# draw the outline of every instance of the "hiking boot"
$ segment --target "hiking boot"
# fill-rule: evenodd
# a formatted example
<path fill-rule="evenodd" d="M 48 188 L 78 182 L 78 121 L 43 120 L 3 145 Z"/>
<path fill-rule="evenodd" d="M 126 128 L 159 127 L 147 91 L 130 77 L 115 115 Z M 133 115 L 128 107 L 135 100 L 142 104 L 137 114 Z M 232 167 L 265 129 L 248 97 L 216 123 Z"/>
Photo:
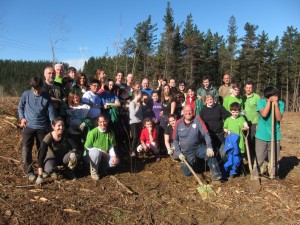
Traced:
<path fill-rule="evenodd" d="M 91 178 L 96 181 L 100 179 L 100 178 L 99 174 L 93 173 L 95 174 L 91 174 Z"/>
<path fill-rule="evenodd" d="M 52 172 L 51 175 L 50 175 L 53 180 L 57 180 L 58 178 L 58 174 L 56 172 Z"/>
<path fill-rule="evenodd" d="M 36 175 L 34 173 L 30 172 L 30 174 L 29 172 L 27 176 L 30 181 L 34 181 L 36 179 Z"/>
<path fill-rule="evenodd" d="M 99 180 L 100 178 L 100 177 L 96 169 L 94 168 L 93 167 L 90 162 L 90 170 L 91 178 L 94 180 Z"/>
<path fill-rule="evenodd" d="M 236 175 L 232 174 L 228 177 L 228 180 L 233 180 L 231 179 L 235 178 L 235 176 Z"/>
<path fill-rule="evenodd" d="M 76 154 L 72 152 L 69 157 L 68 162 L 68 167 L 70 170 L 74 169 L 77 164 L 77 161 Z"/>
<path fill-rule="evenodd" d="M 42 173 L 42 178 L 46 178 L 49 177 L 49 174 L 45 172 Z"/>
<path fill-rule="evenodd" d="M 77 180 L 77 178 L 74 171 L 72 170 L 71 170 L 67 172 L 67 175 L 68 179 L 73 180 Z"/>

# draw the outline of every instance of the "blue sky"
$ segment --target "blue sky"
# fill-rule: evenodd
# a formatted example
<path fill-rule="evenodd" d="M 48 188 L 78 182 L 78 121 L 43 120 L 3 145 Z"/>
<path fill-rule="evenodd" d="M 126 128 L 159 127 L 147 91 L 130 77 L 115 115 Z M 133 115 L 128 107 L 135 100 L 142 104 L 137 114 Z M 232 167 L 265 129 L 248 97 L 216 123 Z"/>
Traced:
<path fill-rule="evenodd" d="M 167 0 L 88 0 L 84 1 L 80 0 L 31 0 L 27 1 L 21 0 L 0 0 L 0 59 L 25 60 L 53 60 L 50 45 L 50 34 L 55 41 L 58 24 L 62 24 L 66 30 L 62 36 L 64 40 L 57 43 L 56 60 L 63 62 L 69 62 L 69 64 L 79 68 L 84 58 L 103 56 L 106 51 L 115 56 L 117 43 L 134 34 L 134 28 L 137 24 L 146 20 L 151 14 L 152 24 L 157 23 L 158 30 L 156 34 L 159 39 L 164 27 L 163 18 L 166 11 Z M 296 0 L 217 0 L 213 1 L 193 0 L 169 0 L 174 14 L 175 24 L 184 23 L 188 14 L 192 14 L 194 22 L 200 30 L 206 32 L 209 28 L 213 33 L 217 32 L 227 38 L 228 22 L 231 16 L 235 16 L 238 29 L 238 36 L 242 37 L 245 33 L 243 28 L 246 22 L 259 26 L 258 35 L 264 30 L 269 35 L 269 39 L 273 40 L 277 36 L 281 37 L 288 26 L 294 26 L 300 33 L 300 1 Z M 80 52 L 80 47 L 88 50 Z"/>

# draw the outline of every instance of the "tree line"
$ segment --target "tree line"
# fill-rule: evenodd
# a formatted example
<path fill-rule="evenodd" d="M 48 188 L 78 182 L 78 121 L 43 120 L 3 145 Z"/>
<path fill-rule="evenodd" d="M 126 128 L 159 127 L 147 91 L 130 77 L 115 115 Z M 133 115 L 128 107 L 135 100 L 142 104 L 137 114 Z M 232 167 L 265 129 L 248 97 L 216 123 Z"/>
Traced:
<path fill-rule="evenodd" d="M 108 76 L 113 78 L 117 71 L 123 71 L 125 75 L 132 72 L 138 81 L 143 77 L 148 77 L 153 82 L 153 86 L 157 85 L 157 75 L 168 79 L 172 78 L 184 80 L 188 83 L 201 85 L 202 76 L 209 75 L 214 85 L 219 87 L 222 83 L 222 76 L 226 73 L 231 73 L 234 82 L 239 82 L 243 84 L 247 81 L 253 82 L 257 93 L 261 94 L 266 86 L 273 85 L 278 89 L 280 96 L 286 103 L 286 111 L 299 111 L 300 107 L 299 93 L 300 73 L 300 35 L 297 29 L 289 25 L 281 38 L 277 36 L 274 40 L 270 40 L 267 33 L 263 31 L 258 35 L 258 26 L 247 22 L 244 27 L 245 35 L 238 38 L 235 16 L 231 16 L 228 25 L 228 35 L 225 37 L 217 33 L 212 33 L 210 29 L 205 32 L 200 30 L 194 23 L 192 15 L 188 14 L 185 22 L 176 26 L 174 22 L 174 13 L 168 1 L 163 21 L 165 26 L 160 38 L 156 35 L 157 25 L 152 23 L 151 16 L 136 25 L 132 36 L 118 42 L 115 55 L 111 57 L 108 52 L 100 57 L 91 57 L 86 61 L 82 70 L 90 78 L 94 76 L 96 70 L 102 68 Z M 45 65 L 50 65 L 54 62 L 41 61 L 37 62 L 22 61 L 0 60 L 0 92 L 10 95 L 19 95 L 27 85 L 30 77 L 34 75 L 41 75 Z"/>

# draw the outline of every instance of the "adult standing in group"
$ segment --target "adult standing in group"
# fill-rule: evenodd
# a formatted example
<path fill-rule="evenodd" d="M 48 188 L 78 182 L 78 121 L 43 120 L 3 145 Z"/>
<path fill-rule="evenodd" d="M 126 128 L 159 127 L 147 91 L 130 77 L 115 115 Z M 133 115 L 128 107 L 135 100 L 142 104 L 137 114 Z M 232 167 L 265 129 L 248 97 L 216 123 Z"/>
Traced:
<path fill-rule="evenodd" d="M 67 75 L 71 80 L 72 78 L 73 83 L 72 84 L 73 87 L 76 83 L 75 80 L 76 76 L 76 72 L 77 72 L 75 67 L 68 67 L 67 71 Z"/>
<path fill-rule="evenodd" d="M 147 96 L 152 96 L 152 91 L 154 90 L 150 89 L 149 82 L 150 81 L 146 78 L 145 77 L 142 81 L 142 87 L 141 91 L 146 93 L 149 95 Z"/>
<path fill-rule="evenodd" d="M 51 68 L 50 66 L 45 68 L 44 73 L 45 80 L 43 86 L 44 91 L 48 94 L 50 95 L 53 105 L 56 111 L 56 114 L 61 116 L 64 117 L 66 116 L 66 101 L 67 97 L 66 97 L 61 85 L 57 85 L 57 84 L 58 83 L 54 82 L 54 78 L 55 74 L 52 67 Z"/>
<path fill-rule="evenodd" d="M 178 88 L 179 92 L 183 93 L 186 98 L 186 85 L 185 81 L 181 80 L 179 80 L 178 83 Z"/>
<path fill-rule="evenodd" d="M 40 145 L 44 138 L 47 133 L 47 129 L 49 128 L 49 122 L 53 120 L 55 116 L 55 111 L 51 102 L 51 98 L 47 93 L 43 91 L 43 82 L 41 78 L 35 77 L 30 80 L 31 89 L 24 92 L 21 97 L 18 107 L 18 111 L 20 122 L 20 127 L 23 128 L 22 135 L 22 157 L 23 169 L 27 176 L 29 180 L 33 181 L 36 177 L 33 172 L 32 165 L 32 150 L 35 140 L 38 151 L 40 149 Z M 53 67 L 46 67 L 45 73 L 54 74 Z"/>
<path fill-rule="evenodd" d="M 242 100 L 240 96 L 241 85 L 238 83 L 234 83 L 236 84 L 232 84 L 232 87 L 230 91 L 231 93 L 230 95 L 225 97 L 223 103 L 224 108 L 228 111 L 230 112 L 230 107 L 231 103 L 236 102 L 240 104 L 242 104 Z"/>
<path fill-rule="evenodd" d="M 245 95 L 242 96 L 242 108 L 244 109 L 245 113 L 245 117 L 248 124 L 250 133 L 249 136 L 249 146 L 254 152 L 255 144 L 255 136 L 257 124 L 258 122 L 259 114 L 257 111 L 257 106 L 258 102 L 261 98 L 258 94 L 254 93 L 253 88 L 253 83 L 251 82 L 246 82 L 245 87 Z"/>
<path fill-rule="evenodd" d="M 219 151 L 221 147 L 225 140 L 224 135 L 223 125 L 226 118 L 230 117 L 231 115 L 222 105 L 215 102 L 214 97 L 213 95 L 209 94 L 207 94 L 205 98 L 205 103 L 201 111 L 200 116 L 205 124 L 211 137 L 212 141 L 213 148 L 215 152 Z M 220 153 L 222 158 L 224 158 L 224 153 L 222 152 L 218 152 Z"/>
<path fill-rule="evenodd" d="M 118 114 L 119 109 L 118 109 L 121 105 L 119 99 L 114 92 L 115 85 L 113 80 L 112 79 L 108 79 L 108 90 L 107 90 L 100 95 L 103 107 L 102 112 L 106 117 L 110 119 L 109 123 L 115 134 L 119 135 L 118 131 L 120 130 L 119 127 L 118 120 L 119 112 Z"/>
<path fill-rule="evenodd" d="M 89 118 L 93 120 L 93 125 L 97 124 L 96 123 L 95 119 L 100 115 L 102 106 L 102 102 L 100 98 L 97 94 L 98 91 L 100 87 L 99 85 L 99 81 L 97 79 L 93 79 L 90 83 L 90 90 L 84 93 L 82 97 L 82 102 L 85 104 L 89 105 L 90 107 L 88 115 Z"/>
<path fill-rule="evenodd" d="M 195 167 L 196 158 L 202 158 L 207 160 L 210 169 L 211 175 L 211 180 L 220 180 L 222 177 L 218 163 L 214 156 L 214 152 L 212 146 L 211 139 L 207 129 L 202 119 L 198 116 L 193 116 L 193 111 L 191 105 L 186 105 L 183 110 L 184 116 L 183 118 L 177 121 L 173 132 L 173 141 L 175 149 L 174 153 L 174 157 L 181 160 L 186 159 L 191 166 Z M 183 172 L 185 176 L 191 176 L 192 174 L 188 167 L 184 163 L 182 166 Z M 206 146 L 200 142 L 204 137 Z"/>
<path fill-rule="evenodd" d="M 171 94 L 174 95 L 178 90 L 176 86 L 176 82 L 174 78 L 170 78 L 169 83 Z"/>
<path fill-rule="evenodd" d="M 96 79 L 100 81 L 103 77 L 106 77 L 105 70 L 103 69 L 98 69 L 96 70 L 95 79 Z"/>
<path fill-rule="evenodd" d="M 231 94 L 230 91 L 232 87 L 231 82 L 231 75 L 229 73 L 225 73 L 223 76 L 223 85 L 219 87 L 218 91 L 219 93 L 219 98 L 220 104 L 223 104 L 223 101 L 225 97 L 230 95 Z"/>
<path fill-rule="evenodd" d="M 95 128 L 88 133 L 87 138 L 85 144 L 86 152 L 86 156 L 85 154 L 86 159 L 90 164 L 90 168 L 91 178 L 94 180 L 99 180 L 100 174 L 105 175 L 110 167 L 114 167 L 119 164 L 119 159 L 115 151 L 116 139 L 113 131 L 108 128 L 108 119 L 104 115 L 100 114 L 98 118 L 98 127 Z"/>
<path fill-rule="evenodd" d="M 88 81 L 87 77 L 85 73 L 78 73 L 78 75 L 76 77 L 76 83 L 74 87 L 73 85 L 73 90 L 79 93 L 81 97 L 87 90 L 88 92 Z"/>
<path fill-rule="evenodd" d="M 58 84 L 56 85 L 62 84 L 62 81 L 64 69 L 62 64 L 55 64 L 54 69 L 55 67 L 55 77 L 54 81 Z"/>
<path fill-rule="evenodd" d="M 168 123 L 168 119 L 170 115 L 175 113 L 176 106 L 176 102 L 171 92 L 169 85 L 168 86 L 167 84 L 163 86 L 163 88 L 161 96 L 162 114 L 160 118 L 160 125 L 164 131 Z"/>
<path fill-rule="evenodd" d="M 127 84 L 123 83 L 123 72 L 119 71 L 116 73 L 115 85 L 120 89 L 126 90 L 126 85 Z"/>
<path fill-rule="evenodd" d="M 127 77 L 126 78 L 126 88 L 127 92 L 129 95 L 130 96 L 132 95 L 134 82 L 134 75 L 132 73 L 128 73 Z"/>
<path fill-rule="evenodd" d="M 208 76 L 203 76 L 202 81 L 202 87 L 199 88 L 197 92 L 197 95 L 198 99 L 202 101 L 203 104 L 205 101 L 205 97 L 208 93 L 209 94 L 213 95 L 216 102 L 218 102 L 219 96 L 219 94 L 217 90 L 211 83 L 210 77 Z"/>

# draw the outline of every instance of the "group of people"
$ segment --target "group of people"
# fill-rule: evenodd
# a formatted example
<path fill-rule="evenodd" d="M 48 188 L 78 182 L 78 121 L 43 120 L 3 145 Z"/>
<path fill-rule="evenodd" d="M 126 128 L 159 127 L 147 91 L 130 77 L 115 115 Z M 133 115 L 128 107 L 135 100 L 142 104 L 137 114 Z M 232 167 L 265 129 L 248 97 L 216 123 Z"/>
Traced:
<path fill-rule="evenodd" d="M 141 83 L 134 80 L 134 75 L 129 73 L 126 78 L 126 83 L 122 83 L 124 74 L 119 70 L 116 74 L 115 79 L 108 78 L 102 69 L 97 70 L 95 76 L 88 82 L 87 76 L 83 73 L 77 73 L 75 67 L 69 67 L 65 76 L 62 64 L 56 64 L 54 68 L 49 66 L 44 69 L 44 79 L 37 77 L 33 77 L 30 82 L 31 89 L 24 92 L 21 97 L 18 108 L 20 125 L 23 129 L 22 136 L 22 147 L 23 169 L 29 180 L 36 181 L 36 185 L 41 185 L 45 177 L 51 176 L 54 180 L 58 178 L 57 166 L 63 165 L 71 179 L 75 179 L 78 166 L 88 167 L 92 180 L 98 180 L 109 172 L 109 168 L 117 166 L 122 158 L 121 152 L 125 150 L 130 157 L 142 157 L 146 155 L 154 155 L 157 162 L 161 160 L 162 155 L 168 155 L 175 160 L 186 161 L 193 167 L 197 167 L 197 159 L 202 158 L 206 160 L 210 169 L 212 180 L 219 180 L 233 177 L 239 175 L 242 159 L 247 160 L 244 140 L 242 132 L 249 132 L 249 147 L 258 160 L 252 174 L 258 176 L 262 171 L 262 166 L 265 160 L 270 160 L 271 125 L 272 121 L 271 111 L 273 103 L 275 112 L 275 122 L 276 160 L 279 159 L 280 139 L 280 123 L 284 110 L 284 103 L 278 99 L 277 91 L 272 87 L 267 87 L 264 92 L 264 99 L 255 93 L 252 82 L 247 82 L 244 88 L 245 94 L 240 96 L 241 85 L 231 83 L 231 75 L 226 73 L 223 77 L 224 84 L 217 89 L 211 84 L 210 76 L 203 76 L 200 88 L 172 78 L 168 81 L 158 76 L 158 86 L 154 89 L 150 87 L 149 79 L 143 78 Z M 38 170 L 36 175 L 33 167 L 32 150 L 35 140 L 38 154 Z M 183 175 L 190 176 L 192 171 L 182 162 Z M 275 159 L 272 166 L 274 175 L 278 175 Z"/>

